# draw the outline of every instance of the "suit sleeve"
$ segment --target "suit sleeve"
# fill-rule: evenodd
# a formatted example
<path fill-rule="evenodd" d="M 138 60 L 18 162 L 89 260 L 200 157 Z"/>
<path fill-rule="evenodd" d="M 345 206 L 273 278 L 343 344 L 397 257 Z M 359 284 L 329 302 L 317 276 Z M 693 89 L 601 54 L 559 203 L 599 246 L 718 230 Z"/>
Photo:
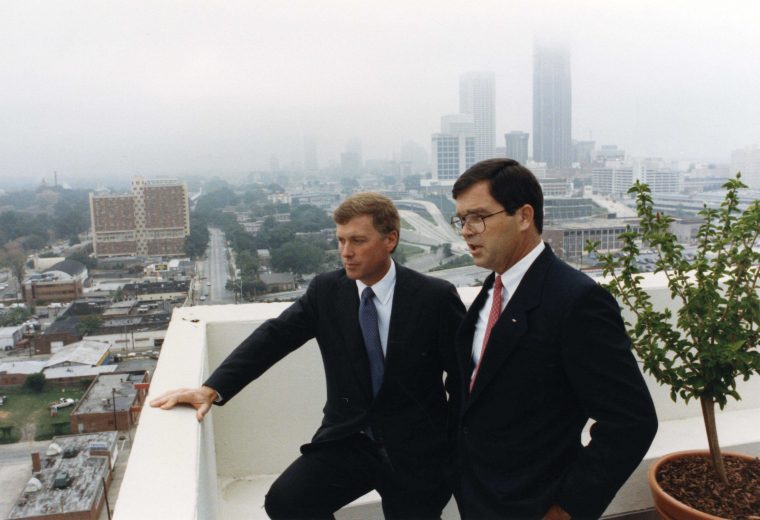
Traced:
<path fill-rule="evenodd" d="M 644 457 L 657 431 L 657 420 L 653 402 L 632 352 L 617 302 L 604 288 L 594 283 L 572 305 L 563 323 L 563 363 L 572 388 L 585 412 L 595 423 L 591 429 L 591 440 L 568 469 L 559 490 L 557 502 L 575 518 L 598 518 L 617 492 Z"/>
<path fill-rule="evenodd" d="M 248 384 L 257 378 L 277 362 L 315 336 L 317 329 L 317 277 L 310 284 L 305 294 L 284 311 L 276 318 L 268 320 L 258 327 L 237 347 L 228 356 L 203 384 L 217 391 L 222 399 L 214 404 L 224 405 Z"/>
<path fill-rule="evenodd" d="M 449 429 L 452 440 L 454 437 L 460 404 L 460 377 L 457 364 L 455 342 L 457 330 L 465 314 L 466 310 L 455 287 L 449 284 L 445 293 L 441 299 L 441 307 L 439 315 L 438 338 L 438 345 L 442 367 L 446 373 L 445 386 L 449 401 Z"/>

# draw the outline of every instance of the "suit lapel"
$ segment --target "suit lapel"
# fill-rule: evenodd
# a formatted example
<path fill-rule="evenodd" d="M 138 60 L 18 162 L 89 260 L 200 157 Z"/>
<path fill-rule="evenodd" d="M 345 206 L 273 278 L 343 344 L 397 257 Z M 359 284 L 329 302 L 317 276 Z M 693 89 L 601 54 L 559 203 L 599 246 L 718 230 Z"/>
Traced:
<path fill-rule="evenodd" d="M 527 330 L 527 313 L 541 303 L 543 284 L 546 271 L 555 258 L 553 253 L 547 244 L 545 249 L 534 262 L 526 273 L 506 307 L 491 332 L 486 350 L 482 360 L 468 404 L 474 401 L 493 378 L 500 368 L 510 356 Z M 483 303 L 475 311 L 475 320 L 477 320 L 477 314 Z M 472 333 L 469 333 L 470 349 L 472 344 Z"/>
<path fill-rule="evenodd" d="M 356 282 L 343 275 L 340 281 L 336 301 L 329 304 L 334 304 L 341 315 L 336 321 L 339 325 L 343 339 L 345 354 L 349 359 L 360 389 L 368 401 L 372 401 L 372 390 L 369 363 L 361 332 L 358 318 L 359 298 Z"/>
<path fill-rule="evenodd" d="M 418 289 L 418 281 L 409 274 L 409 270 L 400 265 L 396 264 L 396 279 L 390 319 L 385 368 L 385 374 L 392 373 L 398 363 L 404 359 L 404 351 L 407 347 L 412 334 L 410 329 L 417 321 L 416 316 L 421 310 L 415 297 Z"/>

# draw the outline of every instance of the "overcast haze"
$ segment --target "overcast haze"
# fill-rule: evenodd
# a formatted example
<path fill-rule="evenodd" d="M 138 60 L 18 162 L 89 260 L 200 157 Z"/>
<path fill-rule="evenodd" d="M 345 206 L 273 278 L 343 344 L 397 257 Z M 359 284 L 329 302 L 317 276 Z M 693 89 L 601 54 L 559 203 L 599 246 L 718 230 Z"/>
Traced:
<path fill-rule="evenodd" d="M 270 155 L 277 155 L 282 166 L 301 161 L 301 144 L 306 133 L 316 137 L 320 167 L 336 162 L 348 139 L 361 138 L 365 159 L 393 157 L 405 141 L 413 140 L 430 153 L 430 134 L 439 130 L 440 116 L 458 111 L 459 75 L 471 70 L 491 70 L 496 76 L 496 145 L 503 146 L 503 133 L 514 130 L 532 131 L 532 51 L 534 35 L 564 39 L 570 43 L 573 75 L 573 138 L 620 145 L 633 155 L 729 162 L 731 150 L 760 141 L 760 4 L 748 1 L 632 2 L 386 1 L 223 2 L 199 1 L 106 2 L 9 0 L 0 3 L 0 177 L 40 179 L 57 171 L 60 178 L 197 173 L 236 173 L 269 168 Z"/>

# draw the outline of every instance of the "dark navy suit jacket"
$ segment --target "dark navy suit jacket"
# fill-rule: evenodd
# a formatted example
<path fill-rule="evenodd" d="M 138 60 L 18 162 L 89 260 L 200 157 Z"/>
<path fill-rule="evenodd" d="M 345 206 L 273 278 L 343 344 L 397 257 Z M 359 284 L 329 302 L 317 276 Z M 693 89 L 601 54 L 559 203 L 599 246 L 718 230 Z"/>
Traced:
<path fill-rule="evenodd" d="M 575 518 L 598 518 L 619 489 L 644 456 L 656 432 L 657 422 L 652 400 L 632 352 L 617 303 L 608 292 L 584 274 L 560 261 L 547 246 L 529 269 L 493 329 L 470 396 L 464 383 L 460 387 L 462 406 L 458 436 L 459 504 L 464 519 L 539 519 L 556 502 Z M 471 352 L 475 325 L 494 278 L 492 273 L 469 310 L 456 338 L 461 381 L 468 382 L 472 369 Z M 589 446 L 581 445 L 581 432 L 589 418 L 595 420 Z"/>

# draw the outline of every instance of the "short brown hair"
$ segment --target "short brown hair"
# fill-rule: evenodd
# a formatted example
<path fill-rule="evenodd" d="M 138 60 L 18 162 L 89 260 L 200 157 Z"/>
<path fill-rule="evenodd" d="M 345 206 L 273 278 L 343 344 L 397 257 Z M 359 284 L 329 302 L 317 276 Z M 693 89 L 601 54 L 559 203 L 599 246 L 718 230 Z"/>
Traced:
<path fill-rule="evenodd" d="M 472 166 L 459 177 L 455 182 L 452 189 L 452 196 L 456 200 L 458 196 L 468 190 L 477 183 L 484 181 L 488 182 L 491 196 L 506 210 L 507 214 L 512 215 L 521 207 L 526 204 L 531 205 L 534 211 L 534 224 L 539 234 L 542 234 L 544 203 L 542 188 L 539 182 L 531 171 L 513 159 L 500 158 L 481 161 Z"/>
<path fill-rule="evenodd" d="M 397 209 L 391 200 L 387 197 L 378 193 L 370 192 L 365 192 L 352 195 L 345 199 L 333 212 L 333 219 L 336 224 L 345 224 L 353 218 L 364 215 L 372 216 L 373 226 L 380 234 L 387 234 L 393 231 L 400 233 L 400 217 Z"/>

